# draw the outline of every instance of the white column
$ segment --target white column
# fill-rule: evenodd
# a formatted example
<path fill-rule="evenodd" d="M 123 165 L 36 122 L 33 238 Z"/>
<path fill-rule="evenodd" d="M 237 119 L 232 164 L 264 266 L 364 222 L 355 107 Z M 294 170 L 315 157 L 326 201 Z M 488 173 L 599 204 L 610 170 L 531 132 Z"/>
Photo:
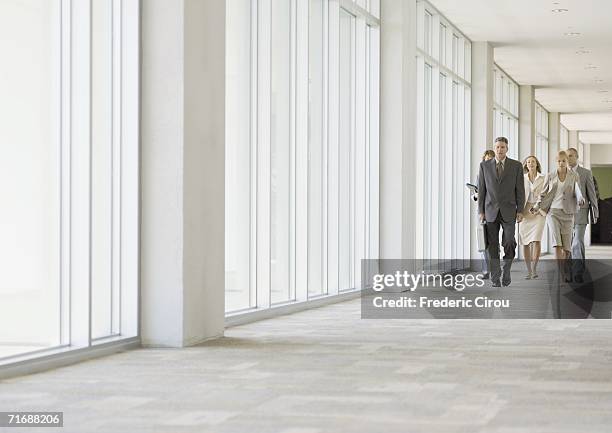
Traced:
<path fill-rule="evenodd" d="M 494 51 L 492 45 L 488 42 L 472 42 L 472 99 L 471 122 L 471 135 L 472 139 L 471 148 L 472 157 L 471 166 L 471 181 L 475 183 L 482 155 L 486 149 L 492 148 L 494 138 L 493 133 L 494 82 L 493 78 L 494 60 Z M 477 204 L 472 201 L 471 210 L 471 227 L 470 234 L 471 258 L 480 258 L 480 254 L 477 249 L 476 227 L 478 223 L 477 212 Z"/>
<path fill-rule="evenodd" d="M 557 154 L 560 149 L 560 113 L 556 112 L 549 112 L 549 138 L 548 161 L 548 170 L 549 172 L 556 168 L 556 160 Z"/>
<path fill-rule="evenodd" d="M 519 151 L 518 153 L 520 162 L 521 161 L 528 156 L 535 154 L 535 136 L 536 132 L 535 115 L 535 90 L 533 86 L 529 85 L 520 85 L 519 90 Z"/>
<path fill-rule="evenodd" d="M 141 300 L 141 336 L 143 345 L 179 347 L 191 345 L 222 335 L 224 326 L 224 127 L 225 75 L 225 2 L 221 0 L 148 0 L 142 3 L 142 113 L 141 125 L 142 145 Z"/>
<path fill-rule="evenodd" d="M 580 155 L 581 160 L 580 163 L 586 168 L 591 169 L 591 144 L 589 143 L 584 143 L 583 155 Z"/>
<path fill-rule="evenodd" d="M 579 137 L 579 131 L 575 130 L 570 130 L 568 134 L 568 143 L 569 147 L 567 148 L 573 148 L 578 149 L 578 144 L 579 140 L 578 135 Z"/>
<path fill-rule="evenodd" d="M 422 214 L 422 203 L 418 203 L 418 188 L 415 173 L 417 173 L 416 123 L 416 0 L 381 0 L 381 59 L 380 72 L 381 76 L 380 111 L 380 258 L 415 258 L 417 251 L 415 229 L 417 222 L 417 215 Z"/>

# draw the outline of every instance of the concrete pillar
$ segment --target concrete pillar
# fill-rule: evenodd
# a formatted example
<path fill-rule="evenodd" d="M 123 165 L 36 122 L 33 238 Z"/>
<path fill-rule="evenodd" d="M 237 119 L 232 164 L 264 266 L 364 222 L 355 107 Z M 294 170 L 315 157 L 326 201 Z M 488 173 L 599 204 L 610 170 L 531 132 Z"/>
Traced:
<path fill-rule="evenodd" d="M 560 149 L 560 114 L 557 112 L 549 112 L 549 134 L 548 165 L 547 170 L 548 172 L 553 171 L 556 167 L 556 160 L 557 154 Z"/>
<path fill-rule="evenodd" d="M 528 156 L 535 154 L 535 137 L 536 133 L 535 112 L 535 90 L 533 86 L 529 85 L 520 85 L 519 90 L 519 151 L 518 153 L 520 162 L 521 161 Z"/>
<path fill-rule="evenodd" d="M 381 7 L 380 122 L 380 258 L 415 258 L 417 253 L 416 236 L 417 214 L 421 213 L 421 204 L 417 202 L 418 188 L 414 176 L 418 169 L 415 156 L 417 152 L 416 135 L 416 0 L 381 0 Z"/>
<path fill-rule="evenodd" d="M 180 347 L 191 345 L 222 335 L 224 327 L 224 225 L 225 47 L 225 0 L 148 0 L 142 3 L 142 44 L 141 143 L 142 185 L 141 258 L 141 339 L 144 346 Z"/>
<path fill-rule="evenodd" d="M 583 155 L 579 155 L 580 159 L 580 164 L 584 166 L 586 168 L 591 169 L 591 144 L 587 143 L 584 143 L 583 151 Z"/>
<path fill-rule="evenodd" d="M 471 180 L 475 183 L 482 155 L 487 148 L 492 148 L 494 139 L 493 134 L 494 80 L 493 76 L 494 62 L 494 51 L 492 45 L 488 42 L 472 42 L 472 95 L 471 118 L 471 135 L 472 139 L 471 148 L 472 159 L 471 164 Z M 478 221 L 475 216 L 471 221 L 470 239 L 471 247 L 471 258 L 480 258 L 477 248 L 476 227 Z M 477 204 L 472 201 L 471 210 L 471 215 L 477 215 Z"/>
<path fill-rule="evenodd" d="M 578 139 L 579 133 L 579 131 L 575 130 L 572 130 L 568 131 L 568 146 L 573 148 L 578 149 L 579 137 Z"/>

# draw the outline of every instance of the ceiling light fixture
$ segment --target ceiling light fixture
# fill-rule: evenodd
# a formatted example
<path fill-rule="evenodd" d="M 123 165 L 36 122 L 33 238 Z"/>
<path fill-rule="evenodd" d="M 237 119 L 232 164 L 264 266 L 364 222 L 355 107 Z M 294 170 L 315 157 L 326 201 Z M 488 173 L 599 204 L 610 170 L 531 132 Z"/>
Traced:
<path fill-rule="evenodd" d="M 599 92 L 597 93 L 608 93 L 608 90 L 602 89 L 597 91 Z"/>
<path fill-rule="evenodd" d="M 568 12 L 568 9 L 562 8 L 558 8 L 551 10 L 551 12 L 556 13 L 561 13 Z"/>
<path fill-rule="evenodd" d="M 602 83 L 605 81 L 601 79 L 595 79 L 594 81 L 597 83 Z"/>
<path fill-rule="evenodd" d="M 566 36 L 571 37 L 581 36 L 580 35 L 582 34 L 579 32 L 567 32 L 563 34 Z"/>
<path fill-rule="evenodd" d="M 583 68 L 588 69 L 597 69 L 598 67 L 596 65 L 590 64 L 588 64 Z"/>
<path fill-rule="evenodd" d="M 590 54 L 591 52 L 590 50 L 580 49 L 581 50 L 577 50 L 576 53 L 578 55 Z"/>

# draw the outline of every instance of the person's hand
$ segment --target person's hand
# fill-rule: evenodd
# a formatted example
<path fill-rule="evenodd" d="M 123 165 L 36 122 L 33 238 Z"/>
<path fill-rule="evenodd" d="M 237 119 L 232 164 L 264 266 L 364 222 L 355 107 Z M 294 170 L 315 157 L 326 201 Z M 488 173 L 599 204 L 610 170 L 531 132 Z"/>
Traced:
<path fill-rule="evenodd" d="M 485 221 L 485 215 L 484 213 L 480 213 L 480 221 L 483 222 Z"/>
<path fill-rule="evenodd" d="M 585 200 L 586 199 L 582 198 L 578 201 L 579 206 L 583 206 L 585 204 Z"/>
<path fill-rule="evenodd" d="M 523 214 L 519 212 L 520 213 L 517 213 L 516 219 L 519 224 L 523 219 Z"/>
<path fill-rule="evenodd" d="M 530 213 L 534 215 L 535 215 L 539 213 L 539 206 L 535 205 L 537 206 L 535 206 L 530 209 Z"/>
<path fill-rule="evenodd" d="M 594 217 L 592 223 L 593 224 L 597 224 L 598 218 L 596 217 Z"/>

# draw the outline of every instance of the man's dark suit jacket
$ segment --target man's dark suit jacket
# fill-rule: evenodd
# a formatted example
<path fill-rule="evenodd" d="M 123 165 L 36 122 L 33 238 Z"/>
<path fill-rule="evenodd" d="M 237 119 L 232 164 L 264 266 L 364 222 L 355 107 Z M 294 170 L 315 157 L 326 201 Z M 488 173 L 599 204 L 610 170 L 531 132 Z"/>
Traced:
<path fill-rule="evenodd" d="M 500 210 L 503 222 L 512 222 L 516 221 L 516 213 L 522 211 L 525 201 L 523 167 L 520 162 L 506 157 L 503 173 L 500 180 L 497 177 L 496 162 L 495 158 L 480 163 L 478 182 L 478 205 L 479 213 L 484 213 L 487 222 L 494 222 Z"/>

